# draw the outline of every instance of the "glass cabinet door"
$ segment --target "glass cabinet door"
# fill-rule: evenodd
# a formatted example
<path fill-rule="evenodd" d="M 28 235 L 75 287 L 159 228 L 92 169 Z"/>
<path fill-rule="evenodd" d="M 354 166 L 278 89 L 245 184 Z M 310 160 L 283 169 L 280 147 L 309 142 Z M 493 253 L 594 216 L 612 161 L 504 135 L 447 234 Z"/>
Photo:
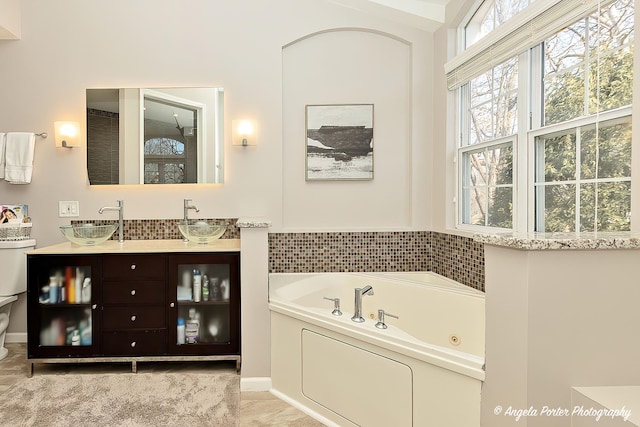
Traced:
<path fill-rule="evenodd" d="M 100 277 L 100 264 L 93 256 L 29 256 L 28 261 L 28 315 L 33 321 L 29 322 L 29 336 L 28 345 L 30 357 L 81 356 L 97 354 L 96 314 L 96 283 Z"/>
<path fill-rule="evenodd" d="M 170 353 L 187 354 L 237 354 L 239 350 L 239 299 L 238 278 L 239 270 L 237 255 L 215 254 L 204 254 L 175 255 L 170 258 L 170 302 L 169 331 Z"/>

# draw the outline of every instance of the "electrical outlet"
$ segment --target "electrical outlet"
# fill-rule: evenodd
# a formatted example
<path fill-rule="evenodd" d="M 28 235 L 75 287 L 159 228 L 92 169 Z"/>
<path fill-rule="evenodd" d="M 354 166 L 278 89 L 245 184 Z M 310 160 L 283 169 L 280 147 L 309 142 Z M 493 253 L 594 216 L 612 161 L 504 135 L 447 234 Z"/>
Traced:
<path fill-rule="evenodd" d="M 59 217 L 79 217 L 79 201 L 59 201 Z"/>

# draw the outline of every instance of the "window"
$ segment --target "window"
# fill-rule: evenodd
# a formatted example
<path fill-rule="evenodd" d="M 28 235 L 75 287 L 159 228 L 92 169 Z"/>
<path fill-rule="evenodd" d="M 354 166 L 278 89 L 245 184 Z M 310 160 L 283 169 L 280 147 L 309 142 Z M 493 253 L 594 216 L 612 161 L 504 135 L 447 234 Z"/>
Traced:
<path fill-rule="evenodd" d="M 200 182 L 198 172 L 200 168 L 200 176 L 204 177 L 205 168 L 202 159 L 205 154 L 203 129 L 204 105 L 197 101 L 156 90 L 146 89 L 142 92 L 144 113 L 143 129 L 144 151 L 142 161 L 144 175 L 142 182 L 146 184 L 169 184 L 192 183 Z"/>
<path fill-rule="evenodd" d="M 457 90 L 459 95 L 458 194 L 458 226 L 480 226 L 521 231 L 630 231 L 631 191 L 631 106 L 632 102 L 634 18 L 633 0 L 608 1 L 594 7 L 579 0 L 539 0 L 535 3 L 527 0 L 498 0 L 484 2 L 464 27 L 467 41 L 485 38 L 447 64 L 449 88 Z"/>
<path fill-rule="evenodd" d="M 462 169 L 462 203 L 461 217 L 464 224 L 506 228 L 512 228 L 513 198 L 513 148 L 517 127 L 517 58 L 513 58 L 495 67 L 471 81 L 461 92 L 465 100 L 460 104 L 466 106 L 463 116 L 467 119 L 462 130 L 462 139 L 467 146 L 460 150 Z"/>
<path fill-rule="evenodd" d="M 498 2 L 487 1 L 483 2 L 479 9 L 475 11 L 472 17 L 465 26 L 464 31 L 465 38 L 464 43 L 467 48 L 526 8 L 531 3 L 536 0 L 513 0 L 511 1 L 496 1 Z"/>
<path fill-rule="evenodd" d="M 144 184 L 160 184 L 185 183 L 185 164 L 186 160 L 184 143 L 170 138 L 152 138 L 144 142 Z"/>
<path fill-rule="evenodd" d="M 495 227 L 512 228 L 513 190 L 513 181 L 512 177 L 513 165 L 513 141 L 507 139 L 504 143 L 486 145 L 482 148 L 474 148 L 462 151 L 462 158 L 464 175 L 462 179 L 463 183 L 463 193 L 465 200 L 469 201 L 463 213 L 464 218 L 463 222 L 467 224 Z"/>
<path fill-rule="evenodd" d="M 598 123 L 590 123 L 535 137 L 536 164 L 535 187 L 537 231 L 558 232 L 589 231 L 630 231 L 630 217 L 631 127 L 630 116 Z"/>

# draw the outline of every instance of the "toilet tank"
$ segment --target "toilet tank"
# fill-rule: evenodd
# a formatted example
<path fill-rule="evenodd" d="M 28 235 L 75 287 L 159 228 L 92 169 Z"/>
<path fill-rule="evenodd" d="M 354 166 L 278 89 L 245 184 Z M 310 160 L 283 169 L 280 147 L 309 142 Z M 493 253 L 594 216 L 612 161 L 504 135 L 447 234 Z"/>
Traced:
<path fill-rule="evenodd" d="M 34 248 L 36 244 L 36 239 L 26 239 L 28 240 L 8 241 L 0 241 L 0 272 L 2 272 L 0 279 L 0 296 L 10 296 L 25 292 L 27 288 L 26 277 L 27 268 L 26 263 L 26 256 L 25 252 Z"/>

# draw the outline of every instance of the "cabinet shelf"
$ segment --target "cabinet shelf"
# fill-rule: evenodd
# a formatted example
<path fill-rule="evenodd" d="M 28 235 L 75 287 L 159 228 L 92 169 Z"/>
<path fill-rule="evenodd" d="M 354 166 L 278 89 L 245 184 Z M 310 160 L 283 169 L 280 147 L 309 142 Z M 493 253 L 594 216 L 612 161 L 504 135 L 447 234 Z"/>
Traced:
<path fill-rule="evenodd" d="M 204 301 L 197 302 L 189 300 L 178 300 L 177 303 L 182 306 L 191 306 L 195 307 L 202 306 L 228 305 L 231 304 L 229 300 Z"/>
<path fill-rule="evenodd" d="M 59 303 L 46 303 L 40 302 L 39 305 L 42 309 L 50 308 L 54 309 L 61 308 L 67 309 L 72 308 L 91 308 L 92 304 L 88 303 L 65 303 L 67 302 Z"/>

